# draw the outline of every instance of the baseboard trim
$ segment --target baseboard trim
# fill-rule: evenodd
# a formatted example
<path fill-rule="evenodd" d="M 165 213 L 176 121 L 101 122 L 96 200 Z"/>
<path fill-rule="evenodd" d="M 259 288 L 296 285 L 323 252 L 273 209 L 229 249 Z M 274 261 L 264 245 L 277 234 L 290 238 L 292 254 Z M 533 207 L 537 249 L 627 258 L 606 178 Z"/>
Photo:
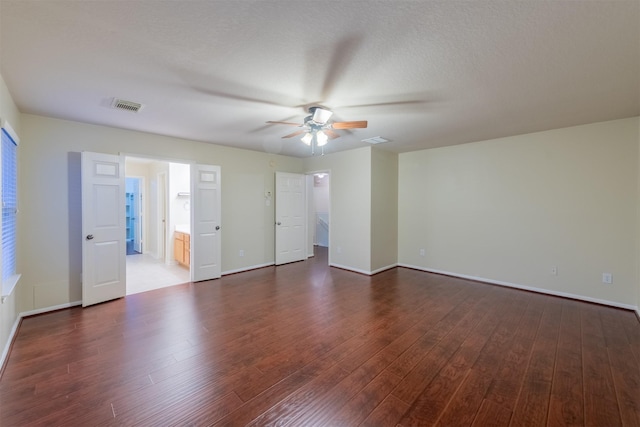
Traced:
<path fill-rule="evenodd" d="M 398 266 L 397 264 L 393 264 L 371 271 L 369 271 L 355 268 L 348 266 L 343 265 L 334 263 L 330 263 L 329 266 L 337 268 L 344 270 L 350 271 L 369 276 L 371 276 L 390 269 L 394 268 Z"/>
<path fill-rule="evenodd" d="M 369 271 L 358 269 L 351 267 L 338 264 L 334 263 L 330 263 L 329 266 L 357 273 L 369 276 L 371 274 Z"/>
<path fill-rule="evenodd" d="M 7 342 L 0 358 L 0 380 L 4 372 L 5 366 L 13 344 L 15 337 L 20 325 L 22 318 L 20 315 L 18 315 L 13 325 L 8 337 Z"/>
<path fill-rule="evenodd" d="M 239 273 L 242 272 L 253 270 L 267 267 L 275 265 L 275 263 L 271 262 L 272 263 L 267 263 L 250 266 L 232 270 L 229 270 L 221 273 L 222 276 Z"/>
<path fill-rule="evenodd" d="M 392 269 L 398 266 L 397 262 L 377 269 L 370 272 L 370 275 L 374 275 L 384 271 Z"/>
<path fill-rule="evenodd" d="M 58 305 L 29 311 L 25 312 L 21 312 L 19 315 L 20 318 L 29 317 L 50 312 L 60 310 L 77 306 L 82 305 L 82 301 L 76 301 L 74 302 L 66 303 Z"/>
<path fill-rule="evenodd" d="M 588 302 L 630 310 L 638 312 L 640 308 L 635 306 L 602 299 L 588 297 L 580 295 L 556 291 L 540 288 L 522 285 L 474 276 L 460 274 L 417 266 L 409 264 L 399 263 L 398 266 L 432 273 L 455 277 L 490 284 L 508 287 L 544 294 Z"/>
<path fill-rule="evenodd" d="M 0 358 L 0 378 L 1 378 L 12 346 L 16 335 L 23 318 L 37 315 L 59 310 L 81 305 L 83 301 L 77 301 L 75 302 L 67 303 L 58 305 L 19 313 L 15 321 L 9 334 L 7 342 Z"/>

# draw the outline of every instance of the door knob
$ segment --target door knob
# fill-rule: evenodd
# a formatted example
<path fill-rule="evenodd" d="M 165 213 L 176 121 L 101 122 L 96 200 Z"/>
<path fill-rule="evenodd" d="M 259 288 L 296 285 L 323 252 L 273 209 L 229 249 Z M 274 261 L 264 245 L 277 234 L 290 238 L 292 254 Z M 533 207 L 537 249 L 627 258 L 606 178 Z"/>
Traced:
<path fill-rule="evenodd" d="M 216 230 L 220 230 L 220 226 L 216 226 L 215 228 Z"/>
<path fill-rule="evenodd" d="M 276 225 L 279 225 L 277 226 L 281 225 L 281 222 L 277 222 Z"/>
<path fill-rule="evenodd" d="M 86 236 L 86 240 L 90 240 L 94 239 L 94 236 L 91 234 L 90 234 Z"/>

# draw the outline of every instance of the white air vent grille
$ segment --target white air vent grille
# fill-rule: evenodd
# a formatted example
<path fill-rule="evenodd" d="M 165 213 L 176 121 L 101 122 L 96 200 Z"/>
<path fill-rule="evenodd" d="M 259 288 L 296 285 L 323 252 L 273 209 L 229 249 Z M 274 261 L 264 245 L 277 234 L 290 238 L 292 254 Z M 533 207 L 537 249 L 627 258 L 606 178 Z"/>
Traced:
<path fill-rule="evenodd" d="M 142 110 L 143 105 L 139 103 L 124 100 L 120 99 L 114 98 L 112 105 L 113 108 L 128 111 L 135 112 L 139 112 L 141 108 Z"/>
<path fill-rule="evenodd" d="M 377 137 L 373 137 L 366 139 L 362 140 L 362 142 L 366 142 L 372 144 L 377 144 L 389 142 L 391 140 L 388 140 L 379 136 L 375 136 Z"/>

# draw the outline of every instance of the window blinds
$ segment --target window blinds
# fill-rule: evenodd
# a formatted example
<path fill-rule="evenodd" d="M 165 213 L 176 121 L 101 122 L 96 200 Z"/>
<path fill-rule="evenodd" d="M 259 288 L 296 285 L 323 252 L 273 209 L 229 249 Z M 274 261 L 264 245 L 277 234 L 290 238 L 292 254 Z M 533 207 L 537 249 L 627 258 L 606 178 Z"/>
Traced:
<path fill-rule="evenodd" d="M 1 137 L 2 188 L 2 281 L 5 281 L 16 273 L 16 255 L 17 201 L 17 144 L 3 127 Z"/>

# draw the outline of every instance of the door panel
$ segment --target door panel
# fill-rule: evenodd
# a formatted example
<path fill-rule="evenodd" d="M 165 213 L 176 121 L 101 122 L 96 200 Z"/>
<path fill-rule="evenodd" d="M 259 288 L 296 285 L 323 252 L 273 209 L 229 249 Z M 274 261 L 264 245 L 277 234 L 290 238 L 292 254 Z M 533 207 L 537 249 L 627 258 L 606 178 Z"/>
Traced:
<path fill-rule="evenodd" d="M 306 224 L 305 217 L 306 209 L 305 186 L 305 176 L 300 174 L 276 172 L 276 223 L 275 227 L 276 233 L 275 263 L 277 265 L 306 259 Z"/>
<path fill-rule="evenodd" d="M 82 152 L 82 218 L 83 240 L 83 307 L 121 297 L 126 295 L 126 276 L 125 255 L 126 249 L 124 163 L 120 156 L 86 152 Z"/>
<path fill-rule="evenodd" d="M 191 265 L 192 282 L 214 279 L 221 277 L 221 217 L 220 166 L 196 164 L 191 167 L 192 179 L 192 192 Z"/>

